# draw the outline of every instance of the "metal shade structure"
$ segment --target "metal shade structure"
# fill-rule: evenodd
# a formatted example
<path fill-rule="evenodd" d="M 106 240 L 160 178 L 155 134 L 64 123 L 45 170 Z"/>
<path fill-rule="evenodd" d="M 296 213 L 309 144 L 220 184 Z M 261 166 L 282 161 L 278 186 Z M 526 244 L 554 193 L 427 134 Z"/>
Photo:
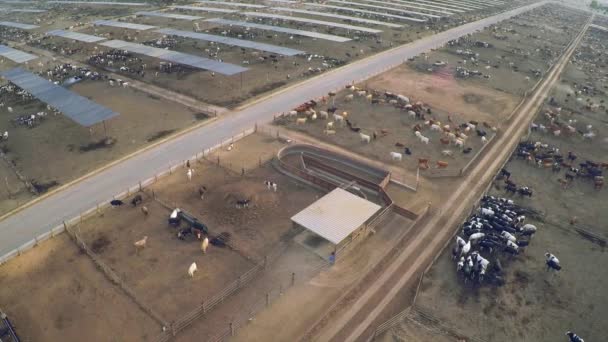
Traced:
<path fill-rule="evenodd" d="M 337 188 L 315 202 L 292 217 L 291 220 L 297 224 L 315 233 L 335 245 L 339 244 L 355 231 L 361 227 L 377 212 L 382 208 L 380 206 L 365 199 L 359 197 L 341 188 Z"/>
<path fill-rule="evenodd" d="M 24 29 L 26 30 L 38 28 L 40 26 L 34 25 L 21 23 L 5 21 L 0 21 L 0 26 L 4 26 L 9 27 Z"/>
<path fill-rule="evenodd" d="M 17 63 L 22 63 L 38 58 L 38 56 L 31 54 L 18 50 L 12 48 L 4 45 L 0 45 L 0 56 L 7 58 Z"/>
<path fill-rule="evenodd" d="M 148 11 L 140 11 L 135 13 L 135 15 L 143 16 L 156 17 L 160 17 L 173 19 L 188 20 L 192 21 L 193 20 L 198 20 L 203 18 L 204 17 L 187 15 L 160 12 Z"/>
<path fill-rule="evenodd" d="M 267 6 L 248 3 L 232 2 L 221 1 L 205 0 L 199 0 L 195 2 L 208 4 L 210 5 L 215 4 L 229 6 L 237 7 L 252 8 L 258 8 L 256 9 L 266 8 Z"/>
<path fill-rule="evenodd" d="M 329 5 L 317 3 L 304 3 L 305 6 L 315 7 L 328 9 L 332 9 L 349 12 L 357 13 L 374 15 L 379 17 L 383 17 L 402 20 L 415 22 L 419 22 L 419 23 L 428 21 L 426 19 L 416 18 L 391 14 L 366 10 L 355 8 L 339 6 Z"/>
<path fill-rule="evenodd" d="M 321 12 L 309 10 L 292 8 L 284 7 L 272 7 L 271 9 L 275 11 L 287 12 L 294 13 L 305 14 L 314 16 L 318 16 L 327 17 L 363 23 L 368 24 L 398 28 L 403 27 L 403 25 L 396 24 L 375 20 L 352 16 L 340 15 L 334 13 L 326 12 Z"/>
<path fill-rule="evenodd" d="M 301 17 L 287 16 L 274 14 L 255 12 L 244 12 L 241 14 L 251 17 L 257 17 L 264 18 L 277 19 L 296 22 L 300 22 L 315 25 L 325 26 L 350 30 L 352 30 L 370 33 L 380 33 L 383 31 L 381 30 L 364 27 L 338 23 L 334 22 L 324 21 Z"/>
<path fill-rule="evenodd" d="M 47 3 L 58 4 L 82 4 L 103 5 L 108 5 L 129 6 L 147 6 L 150 4 L 146 3 L 142 3 L 124 2 L 102 1 L 71 1 L 55 0 L 53 1 L 47 1 Z"/>
<path fill-rule="evenodd" d="M 106 40 L 106 38 L 75 32 L 62 30 L 58 29 L 59 30 L 54 30 L 46 32 L 46 35 L 55 36 L 76 40 L 89 43 L 92 43 L 101 41 Z"/>
<path fill-rule="evenodd" d="M 163 34 L 184 37 L 204 41 L 209 41 L 224 44 L 263 51 L 288 56 L 292 56 L 306 53 L 304 51 L 278 46 L 274 45 L 239 39 L 222 36 L 199 33 L 188 31 L 184 31 L 172 29 L 161 29 L 155 31 Z"/>
<path fill-rule="evenodd" d="M 228 76 L 240 73 L 249 69 L 237 65 L 215 61 L 213 60 L 189 54 L 148 46 L 141 44 L 132 43 L 120 40 L 112 40 L 100 43 L 100 45 L 112 48 L 119 49 L 168 61 L 197 68 L 211 71 Z"/>
<path fill-rule="evenodd" d="M 311 38 L 327 40 L 337 42 L 345 42 L 352 40 L 349 38 L 334 35 L 318 33 L 318 32 L 300 30 L 296 29 L 286 28 L 278 26 L 259 24 L 247 22 L 230 20 L 218 18 L 213 18 L 205 20 L 206 21 L 216 23 L 224 25 L 231 25 L 244 27 L 263 30 L 278 32 L 283 33 L 294 35 L 310 37 Z"/>
<path fill-rule="evenodd" d="M 142 31 L 152 29 L 157 27 L 155 26 L 147 25 L 131 23 L 117 21 L 115 20 L 98 20 L 92 23 L 95 25 L 102 26 L 108 26 L 115 27 L 124 28 Z"/>
<path fill-rule="evenodd" d="M 119 114 L 86 98 L 64 88 L 21 68 L 15 68 L 0 73 L 0 75 L 26 91 L 41 101 L 44 102 L 58 110 L 71 119 L 81 125 L 87 127 L 109 119 Z"/>
<path fill-rule="evenodd" d="M 399 8 L 393 7 L 374 5 L 349 1 L 337 0 L 328 0 L 329 3 L 333 3 L 347 5 L 356 6 L 381 10 L 401 13 L 402 14 L 408 14 L 428 17 L 431 18 L 440 18 L 443 16 L 413 11 L 411 11 Z"/>
<path fill-rule="evenodd" d="M 47 10 L 35 9 L 25 9 L 7 8 L 0 8 L 0 11 L 5 12 L 27 13 L 42 13 L 47 12 Z"/>
<path fill-rule="evenodd" d="M 226 13 L 235 13 L 239 11 L 237 10 L 226 9 L 220 8 L 205 7 L 199 6 L 172 6 L 173 9 L 180 9 L 184 10 L 201 11 L 209 12 Z"/>

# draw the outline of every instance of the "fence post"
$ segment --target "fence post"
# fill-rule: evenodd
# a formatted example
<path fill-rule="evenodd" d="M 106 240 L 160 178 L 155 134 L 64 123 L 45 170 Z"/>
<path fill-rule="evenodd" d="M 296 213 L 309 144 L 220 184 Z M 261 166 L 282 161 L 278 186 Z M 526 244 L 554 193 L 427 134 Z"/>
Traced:
<path fill-rule="evenodd" d="M 139 183 L 139 191 L 143 191 L 142 190 L 141 180 Z"/>
<path fill-rule="evenodd" d="M 266 305 L 268 308 L 269 304 L 269 293 L 266 293 L 265 298 L 266 296 Z"/>
<path fill-rule="evenodd" d="M 234 326 L 233 322 L 231 322 L 229 323 L 230 331 L 231 336 L 234 336 L 235 334 Z"/>
<path fill-rule="evenodd" d="M 205 302 L 204 299 L 201 303 L 202 313 L 205 314 L 206 312 Z"/>
<path fill-rule="evenodd" d="M 295 282 L 295 272 L 292 272 L 291 279 L 291 286 L 294 286 Z"/>
<path fill-rule="evenodd" d="M 264 256 L 264 260 L 263 262 L 264 270 L 267 266 L 268 256 Z"/>

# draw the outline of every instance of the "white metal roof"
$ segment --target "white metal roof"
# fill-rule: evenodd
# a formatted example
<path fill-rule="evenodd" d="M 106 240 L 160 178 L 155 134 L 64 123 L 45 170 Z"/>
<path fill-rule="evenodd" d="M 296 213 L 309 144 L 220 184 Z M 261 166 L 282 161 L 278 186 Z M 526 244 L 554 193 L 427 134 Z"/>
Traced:
<path fill-rule="evenodd" d="M 382 207 L 365 199 L 359 197 L 341 188 L 337 188 L 312 204 L 291 218 L 291 220 L 329 241 L 334 244 L 338 244 L 346 238 L 354 231 L 360 227 L 376 213 Z"/>

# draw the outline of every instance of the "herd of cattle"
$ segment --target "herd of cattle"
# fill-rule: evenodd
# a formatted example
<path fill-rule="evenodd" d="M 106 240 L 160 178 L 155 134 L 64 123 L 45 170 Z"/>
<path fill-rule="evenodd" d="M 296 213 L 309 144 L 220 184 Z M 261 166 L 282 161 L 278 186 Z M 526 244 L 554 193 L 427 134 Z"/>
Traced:
<path fill-rule="evenodd" d="M 522 249 L 526 247 L 537 230 L 536 226 L 524 223 L 526 217 L 522 214 L 527 211 L 509 199 L 490 196 L 484 196 L 481 201 L 480 208 L 470 216 L 462 226 L 462 230 L 456 238 L 456 244 L 452 252 L 453 260 L 457 261 L 457 272 L 462 275 L 465 282 L 469 280 L 480 283 L 485 282 L 498 285 L 504 285 L 503 269 L 497 253 L 513 256 L 518 255 Z M 557 261 L 556 267 L 550 266 L 548 260 L 547 265 L 553 269 L 559 269 L 559 261 Z"/>

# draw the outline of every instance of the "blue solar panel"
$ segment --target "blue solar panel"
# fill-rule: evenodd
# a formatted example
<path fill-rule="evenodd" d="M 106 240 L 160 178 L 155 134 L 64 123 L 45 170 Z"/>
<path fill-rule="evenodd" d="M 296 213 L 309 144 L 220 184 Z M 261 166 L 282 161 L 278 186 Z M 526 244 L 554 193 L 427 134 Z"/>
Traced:
<path fill-rule="evenodd" d="M 116 116 L 119 114 L 84 97 L 79 95 L 25 70 L 20 68 L 15 68 L 0 73 L 0 75 L 31 94 L 42 102 L 44 102 L 58 110 L 79 124 L 87 127 Z"/>

